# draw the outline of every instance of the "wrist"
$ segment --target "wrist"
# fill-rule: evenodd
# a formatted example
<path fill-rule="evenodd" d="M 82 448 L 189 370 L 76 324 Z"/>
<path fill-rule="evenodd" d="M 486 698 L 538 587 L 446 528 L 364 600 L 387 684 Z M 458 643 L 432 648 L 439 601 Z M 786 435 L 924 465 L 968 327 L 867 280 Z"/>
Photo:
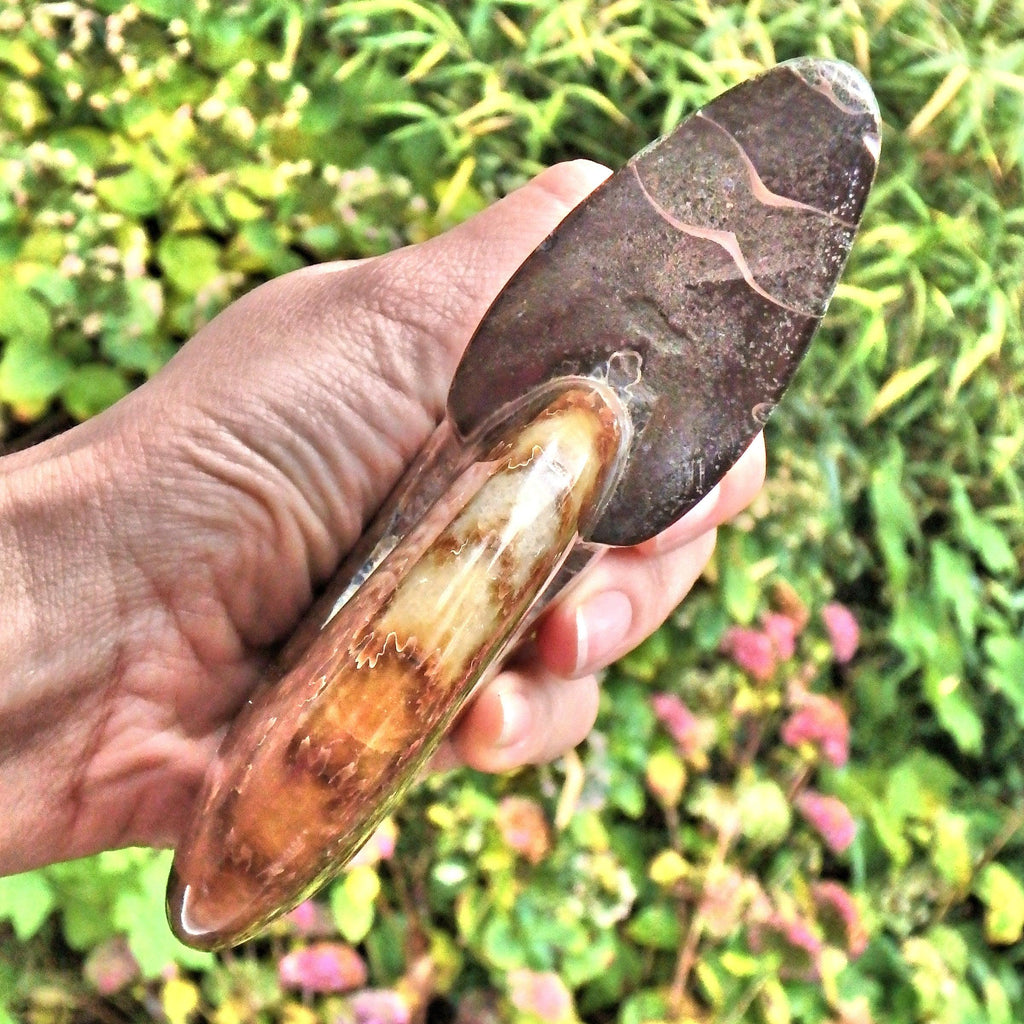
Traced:
<path fill-rule="evenodd" d="M 104 504 L 106 486 L 91 447 L 60 438 L 0 461 L 0 653 L 0 811 L 5 823 L 0 835 L 0 874 L 25 869 L 40 861 L 39 852 L 48 849 L 58 856 L 74 856 L 75 787 L 80 783 L 90 741 L 100 728 L 102 709 L 99 695 L 116 666 L 118 644 L 110 544 L 106 536 Z"/>

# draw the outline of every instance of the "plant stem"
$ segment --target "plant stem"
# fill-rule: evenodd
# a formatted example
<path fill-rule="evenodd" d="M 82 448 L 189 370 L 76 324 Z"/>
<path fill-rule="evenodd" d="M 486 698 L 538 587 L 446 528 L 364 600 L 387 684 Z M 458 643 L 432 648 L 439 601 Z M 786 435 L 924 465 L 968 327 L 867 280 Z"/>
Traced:
<path fill-rule="evenodd" d="M 705 872 L 705 882 L 700 900 L 690 919 L 689 925 L 681 948 L 668 998 L 670 1012 L 673 1017 L 680 1016 L 687 987 L 703 932 L 705 913 L 708 901 L 708 879 L 713 877 L 724 865 L 738 829 L 734 821 L 720 827 L 714 852 Z"/>

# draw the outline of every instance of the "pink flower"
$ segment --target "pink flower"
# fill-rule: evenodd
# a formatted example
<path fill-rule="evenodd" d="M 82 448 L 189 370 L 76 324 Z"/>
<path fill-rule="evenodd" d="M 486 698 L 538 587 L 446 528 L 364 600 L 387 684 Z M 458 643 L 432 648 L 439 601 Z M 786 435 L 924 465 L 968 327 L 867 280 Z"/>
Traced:
<path fill-rule="evenodd" d="M 709 875 L 701 902 L 701 915 L 706 932 L 717 938 L 726 939 L 737 927 L 755 892 L 756 883 L 735 867 L 724 866 L 719 870 Z"/>
<path fill-rule="evenodd" d="M 773 675 L 776 665 L 776 654 L 774 645 L 767 633 L 747 627 L 733 626 L 726 631 L 722 643 L 723 650 L 729 655 L 738 666 L 758 681 L 765 682 Z"/>
<path fill-rule="evenodd" d="M 826 695 L 807 693 L 799 697 L 800 705 L 783 726 L 781 733 L 782 741 L 794 748 L 806 742 L 820 746 L 823 754 L 831 763 L 838 767 L 846 764 L 849 754 L 849 720 L 842 706 Z"/>
<path fill-rule="evenodd" d="M 356 1024 L 409 1024 L 411 1017 L 411 1010 L 405 999 L 397 991 L 365 989 L 351 997 L 350 1005 L 355 1017 Z"/>
<path fill-rule="evenodd" d="M 397 827 L 392 818 L 386 818 L 366 842 L 348 862 L 348 868 L 360 866 L 374 866 L 381 862 L 390 859 L 394 852 L 398 836 Z"/>
<path fill-rule="evenodd" d="M 824 945 L 807 922 L 799 918 L 787 917 L 778 912 L 773 912 L 767 920 L 753 923 L 748 931 L 748 944 L 755 955 L 774 950 L 781 958 L 780 973 L 785 977 L 807 980 L 814 980 L 820 973 L 820 958 Z"/>
<path fill-rule="evenodd" d="M 676 695 L 668 693 L 659 693 L 652 696 L 651 703 L 656 716 L 679 746 L 684 754 L 691 754 L 697 750 L 700 737 L 700 724 L 697 718 Z"/>
<path fill-rule="evenodd" d="M 835 853 L 841 853 L 848 849 L 856 835 L 857 826 L 850 811 L 842 801 L 835 797 L 823 794 L 813 790 L 804 790 L 795 800 L 796 807 L 806 820 L 822 837 L 829 848 Z"/>
<path fill-rule="evenodd" d="M 286 915 L 285 920 L 289 922 L 298 934 L 307 938 L 319 938 L 334 935 L 337 931 L 330 909 L 312 899 L 306 899 Z"/>
<path fill-rule="evenodd" d="M 84 976 L 101 995 L 108 996 L 117 993 L 140 976 L 140 968 L 123 936 L 117 936 L 106 940 L 94 948 L 89 954 L 83 967 Z"/>
<path fill-rule="evenodd" d="M 856 903 L 850 893 L 839 883 L 832 881 L 824 881 L 813 885 L 812 894 L 817 907 L 819 919 L 827 936 L 835 936 L 853 958 L 859 957 L 866 949 L 869 939 L 867 931 Z"/>
<path fill-rule="evenodd" d="M 286 954 L 278 963 L 279 981 L 282 987 L 318 993 L 351 991 L 364 985 L 367 979 L 367 968 L 361 957 L 351 946 L 341 943 L 319 942 Z"/>
<path fill-rule="evenodd" d="M 799 631 L 798 624 L 793 618 L 787 615 L 775 612 L 771 612 L 762 616 L 761 620 L 764 630 L 774 647 L 779 660 L 787 660 L 795 654 L 796 640 Z"/>
<path fill-rule="evenodd" d="M 549 851 L 551 845 L 547 820 L 541 807 L 537 802 L 526 797 L 508 796 L 501 800 L 497 809 L 496 820 L 500 832 L 507 846 L 524 857 L 531 864 L 539 864 Z"/>
<path fill-rule="evenodd" d="M 510 971 L 508 978 L 509 997 L 514 1007 L 524 1014 L 531 1014 L 548 1024 L 570 1021 L 573 1017 L 573 1002 L 571 994 L 563 982 L 556 974 L 549 972 L 536 972 L 524 969 Z"/>
<path fill-rule="evenodd" d="M 859 626 L 852 612 L 845 606 L 837 602 L 831 602 L 822 609 L 822 617 L 828 633 L 836 662 L 840 664 L 846 664 L 851 661 L 858 647 L 859 641 Z"/>

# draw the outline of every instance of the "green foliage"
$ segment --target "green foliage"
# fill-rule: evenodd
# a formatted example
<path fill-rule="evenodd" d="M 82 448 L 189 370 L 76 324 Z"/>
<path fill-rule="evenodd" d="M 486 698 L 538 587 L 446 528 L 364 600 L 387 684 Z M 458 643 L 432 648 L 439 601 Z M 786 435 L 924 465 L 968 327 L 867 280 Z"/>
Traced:
<path fill-rule="evenodd" d="M 1024 261 L 1024 11 L 1015 3 L 633 0 L 342 0 L 332 5 L 266 0 L 226 5 L 157 0 L 42 5 L 7 1 L 0 16 L 0 440 L 94 414 L 160 368 L 178 344 L 231 299 L 266 278 L 315 260 L 366 256 L 443 231 L 554 160 L 580 155 L 616 163 L 721 89 L 772 62 L 805 53 L 843 56 L 869 73 L 885 119 L 883 162 L 861 235 L 821 337 L 770 429 L 771 467 L 766 496 L 721 538 L 713 570 L 668 626 L 609 673 L 598 729 L 579 753 L 553 766 L 496 780 L 465 773 L 424 783 L 401 812 L 396 855 L 347 873 L 328 892 L 317 931 L 287 922 L 241 957 L 197 958 L 172 942 L 160 910 L 167 858 L 132 850 L 0 881 L 0 1005 L 17 1017 L 143 1019 L 158 1002 L 170 1020 L 356 1019 L 348 995 L 302 998 L 278 979 L 280 957 L 319 941 L 357 945 L 371 984 L 432 1019 L 533 1021 L 576 1018 L 590 1022 L 1009 1022 L 1024 1019 L 1024 340 L 1020 323 Z M 819 613 L 838 598 L 860 623 L 859 651 L 847 662 Z M 737 625 L 771 640 L 768 676 L 751 672 Z M 792 623 L 797 648 L 784 650 L 773 615 Z M 839 757 L 848 715 L 850 760 Z"/>

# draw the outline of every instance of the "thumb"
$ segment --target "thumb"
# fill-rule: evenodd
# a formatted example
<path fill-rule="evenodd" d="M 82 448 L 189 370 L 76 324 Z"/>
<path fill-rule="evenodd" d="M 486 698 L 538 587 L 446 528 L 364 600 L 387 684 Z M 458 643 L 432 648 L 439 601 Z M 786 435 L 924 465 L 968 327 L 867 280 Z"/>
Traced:
<path fill-rule="evenodd" d="M 372 269 L 387 275 L 396 263 L 427 292 L 445 281 L 442 312 L 449 319 L 449 329 L 436 331 L 445 341 L 450 354 L 445 390 L 470 336 L 501 288 L 533 251 L 565 216 L 609 176 L 609 169 L 594 162 L 579 160 L 552 166 L 511 194 L 452 230 L 418 246 L 399 251 Z"/>
<path fill-rule="evenodd" d="M 484 313 L 515 270 L 571 210 L 609 175 L 607 168 L 582 160 L 556 165 L 464 223 L 431 240 L 372 259 L 316 265 L 279 277 L 249 292 L 202 329 L 156 380 L 163 395 L 175 401 L 195 400 L 198 370 L 223 407 L 233 408 L 247 394 L 292 396 L 318 382 L 328 386 L 315 398 L 334 401 L 339 384 L 347 391 L 360 383 L 353 370 L 368 369 L 370 377 L 383 376 L 389 385 L 419 401 L 435 420 L 440 413 L 457 362 Z M 186 395 L 175 393 L 183 385 Z"/>
<path fill-rule="evenodd" d="M 99 419 L 116 452 L 126 436 L 141 447 L 149 466 L 169 467 L 181 493 L 195 493 L 194 469 L 252 495 L 289 495 L 288 521 L 298 522 L 312 576 L 321 578 L 350 545 L 440 418 L 454 369 L 479 320 L 518 265 L 609 172 L 595 163 L 579 161 L 553 166 L 504 199 L 444 235 L 375 259 L 310 267 L 268 282 L 241 298 L 203 328 L 156 377 Z"/>

